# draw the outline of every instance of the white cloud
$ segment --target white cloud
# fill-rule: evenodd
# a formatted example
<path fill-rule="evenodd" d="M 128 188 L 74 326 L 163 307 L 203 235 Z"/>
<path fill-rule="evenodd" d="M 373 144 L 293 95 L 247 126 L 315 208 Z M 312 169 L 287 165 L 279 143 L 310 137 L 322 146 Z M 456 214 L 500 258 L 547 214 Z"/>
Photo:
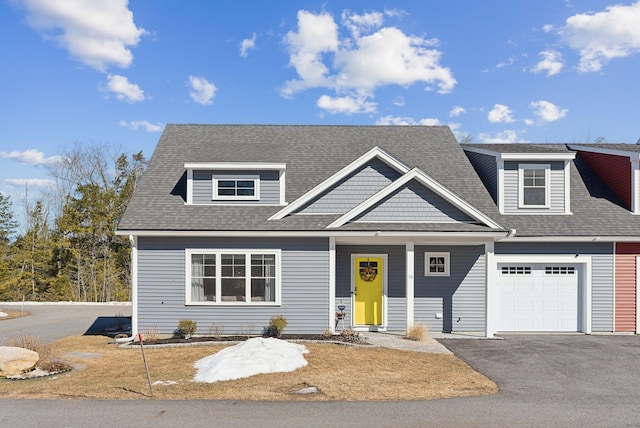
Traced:
<path fill-rule="evenodd" d="M 562 56 L 559 52 L 551 50 L 543 51 L 538 54 L 544 58 L 535 66 L 530 70 L 533 72 L 546 72 L 548 77 L 559 73 L 562 69 L 564 65 L 562 61 Z"/>
<path fill-rule="evenodd" d="M 32 28 L 42 33 L 45 38 L 53 40 L 70 54 L 76 60 L 100 71 L 105 71 L 110 64 L 124 69 L 134 61 L 130 48 L 135 47 L 146 32 L 134 23 L 133 14 L 128 8 L 128 0 L 67 0 L 63 1 L 41 0 L 15 0 L 27 9 L 27 21 Z"/>
<path fill-rule="evenodd" d="M 342 14 L 342 25 L 349 31 L 350 37 L 341 37 L 338 25 L 329 13 L 316 14 L 302 10 L 298 14 L 298 31 L 290 31 L 284 40 L 290 56 L 290 65 L 295 68 L 299 78 L 287 81 L 281 89 L 281 96 L 289 97 L 311 88 L 325 88 L 335 91 L 336 98 L 374 99 L 376 89 L 390 85 L 410 86 L 422 82 L 428 90 L 436 88 L 439 93 L 449 93 L 457 83 L 449 69 L 440 65 L 441 52 L 436 49 L 439 40 L 407 35 L 395 27 L 383 27 L 383 13 L 373 12 L 362 15 L 353 14 L 347 11 Z"/>
<path fill-rule="evenodd" d="M 534 114 L 543 122 L 553 122 L 565 117 L 568 111 L 567 109 L 562 109 L 550 102 L 543 100 L 535 101 L 530 103 L 531 108 L 534 110 Z"/>
<path fill-rule="evenodd" d="M 553 31 L 554 27 L 552 24 L 546 24 L 544 25 L 543 25 L 542 29 L 545 33 L 549 33 L 549 32 Z"/>
<path fill-rule="evenodd" d="M 116 75 L 108 75 L 106 87 L 102 85 L 101 90 L 115 94 L 117 99 L 131 103 L 142 101 L 145 99 L 144 91 L 136 84 L 130 83 L 127 77 Z"/>
<path fill-rule="evenodd" d="M 248 51 L 255 48 L 256 36 L 257 38 L 256 33 L 253 33 L 252 38 L 250 39 L 243 39 L 240 45 L 240 56 L 244 58 L 248 57 Z"/>
<path fill-rule="evenodd" d="M 425 126 L 439 126 L 443 124 L 438 119 L 434 118 L 427 118 L 419 120 L 414 119 L 409 117 L 396 117 L 391 115 L 379 118 L 376 122 L 376 125 L 387 125 L 410 126 L 422 125 Z"/>
<path fill-rule="evenodd" d="M 640 52 L 640 0 L 630 5 L 615 5 L 606 7 L 604 11 L 593 13 L 578 14 L 568 18 L 559 33 L 571 48 L 578 50 L 580 57 L 578 68 L 579 72 L 591 72 L 598 71 L 612 59 L 626 57 Z"/>
<path fill-rule="evenodd" d="M 163 131 L 164 125 L 160 123 L 155 124 L 149 123 L 151 122 L 145 120 L 141 121 L 129 121 L 122 120 L 118 122 L 119 126 L 128 128 L 135 131 L 140 128 L 144 128 L 148 132 L 158 132 Z"/>
<path fill-rule="evenodd" d="M 316 104 L 320 108 L 334 114 L 341 113 L 349 114 L 358 113 L 371 113 L 376 111 L 376 103 L 366 101 L 366 98 L 362 97 L 355 98 L 347 96 L 343 97 L 336 97 L 334 98 L 327 95 L 322 95 L 318 100 Z"/>
<path fill-rule="evenodd" d="M 449 116 L 452 117 L 457 117 L 466 112 L 466 109 L 460 106 L 454 106 L 449 113 Z"/>
<path fill-rule="evenodd" d="M 490 123 L 510 123 L 515 121 L 512 116 L 512 112 L 507 105 L 495 104 L 493 109 L 489 112 L 487 117 Z"/>
<path fill-rule="evenodd" d="M 32 188 L 30 187 L 41 188 L 48 188 L 54 186 L 55 184 L 54 180 L 44 179 L 26 179 L 20 178 L 16 179 L 8 178 L 4 180 L 6 183 L 15 187 L 27 187 Z"/>
<path fill-rule="evenodd" d="M 54 156 L 46 158 L 44 157 L 44 153 L 35 149 L 29 149 L 21 152 L 17 151 L 7 152 L 0 152 L 0 156 L 6 159 L 14 159 L 24 164 L 33 165 L 45 165 L 55 163 L 59 158 L 59 156 Z"/>
<path fill-rule="evenodd" d="M 479 141 L 486 144 L 505 144 L 526 143 L 527 141 L 521 138 L 516 131 L 510 130 L 505 130 L 505 131 L 494 134 L 481 133 L 478 137 Z"/>
<path fill-rule="evenodd" d="M 189 76 L 190 86 L 191 89 L 189 93 L 190 97 L 197 103 L 203 105 L 210 105 L 213 103 L 213 99 L 217 90 L 216 86 L 202 77 Z"/>

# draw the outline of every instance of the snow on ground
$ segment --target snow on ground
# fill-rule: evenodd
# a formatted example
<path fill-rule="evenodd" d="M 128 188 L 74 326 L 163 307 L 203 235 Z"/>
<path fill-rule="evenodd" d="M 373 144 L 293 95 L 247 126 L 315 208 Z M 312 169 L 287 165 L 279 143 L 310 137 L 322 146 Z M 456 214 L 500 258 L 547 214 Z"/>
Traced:
<path fill-rule="evenodd" d="M 219 381 L 238 379 L 262 373 L 291 372 L 308 364 L 303 355 L 309 352 L 305 346 L 274 338 L 253 338 L 248 340 L 197 361 L 194 365 L 198 370 L 193 381 L 211 383 Z"/>
<path fill-rule="evenodd" d="M 8 314 L 4 312 L 0 312 L 0 318 L 4 318 L 8 317 Z"/>

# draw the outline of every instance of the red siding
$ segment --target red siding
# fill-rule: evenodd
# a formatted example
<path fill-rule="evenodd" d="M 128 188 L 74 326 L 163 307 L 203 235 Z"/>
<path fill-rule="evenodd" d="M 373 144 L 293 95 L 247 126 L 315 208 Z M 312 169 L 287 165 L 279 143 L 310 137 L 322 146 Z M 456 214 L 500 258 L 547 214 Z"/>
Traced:
<path fill-rule="evenodd" d="M 632 192 L 632 169 L 629 157 L 580 151 L 579 155 L 627 206 L 631 210 Z"/>
<path fill-rule="evenodd" d="M 636 331 L 636 294 L 637 274 L 636 257 L 640 255 L 640 243 L 616 243 L 615 266 L 615 331 Z"/>

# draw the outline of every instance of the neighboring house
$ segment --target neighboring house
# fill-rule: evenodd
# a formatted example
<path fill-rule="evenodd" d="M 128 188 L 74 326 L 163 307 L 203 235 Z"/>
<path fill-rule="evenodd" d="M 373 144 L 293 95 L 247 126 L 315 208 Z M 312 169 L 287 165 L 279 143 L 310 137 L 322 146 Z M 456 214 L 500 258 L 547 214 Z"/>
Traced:
<path fill-rule="evenodd" d="M 181 319 L 195 320 L 202 335 L 211 327 L 230 335 L 250 330 L 259 334 L 272 316 L 285 315 L 290 333 L 318 333 L 336 328 L 336 312 L 344 305 L 346 318 L 337 325 L 362 330 L 402 331 L 416 323 L 426 324 L 431 331 L 481 333 L 489 337 L 504 331 L 637 332 L 637 270 L 640 245 L 640 217 L 638 213 L 638 150 L 633 146 L 616 147 L 614 156 L 631 159 L 631 174 L 610 179 L 589 156 L 603 154 L 599 146 L 533 145 L 459 145 L 448 127 L 221 125 L 167 125 L 117 231 L 131 237 L 132 246 L 133 332 L 154 328 L 163 333 L 172 333 Z"/>

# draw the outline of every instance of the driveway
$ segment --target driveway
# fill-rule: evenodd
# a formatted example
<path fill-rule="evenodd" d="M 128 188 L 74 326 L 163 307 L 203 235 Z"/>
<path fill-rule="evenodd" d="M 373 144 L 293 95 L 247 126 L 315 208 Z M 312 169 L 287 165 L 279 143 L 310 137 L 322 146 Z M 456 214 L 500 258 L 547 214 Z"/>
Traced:
<path fill-rule="evenodd" d="M 58 303 L 44 304 L 40 303 L 25 303 L 24 310 L 30 312 L 30 316 L 12 319 L 0 320 L 0 346 L 4 343 L 5 339 L 24 333 L 38 336 L 42 343 L 49 343 L 75 334 L 97 334 L 106 330 L 113 331 L 120 328 L 125 330 L 130 327 L 131 305 L 126 303 L 106 304 Z M 0 310 L 4 309 L 19 310 L 23 308 L 22 304 L 0 302 Z"/>

